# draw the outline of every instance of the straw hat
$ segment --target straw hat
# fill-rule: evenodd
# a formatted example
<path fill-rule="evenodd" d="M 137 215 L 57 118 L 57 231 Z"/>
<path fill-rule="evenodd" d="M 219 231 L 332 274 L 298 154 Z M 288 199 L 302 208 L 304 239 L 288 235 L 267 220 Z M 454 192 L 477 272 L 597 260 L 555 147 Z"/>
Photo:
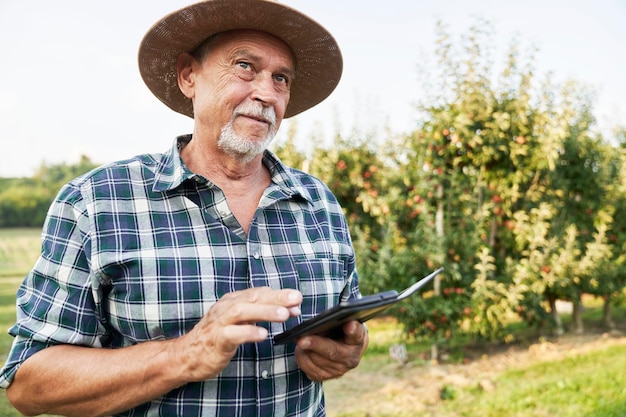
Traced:
<path fill-rule="evenodd" d="M 192 101 L 183 95 L 177 84 L 176 63 L 177 57 L 184 52 L 191 52 L 210 36 L 220 32 L 238 29 L 252 29 L 266 32 L 283 40 L 292 50 L 296 63 L 296 75 L 291 88 L 291 94 L 284 118 L 290 117 L 316 105 L 330 95 L 338 83 L 342 73 L 343 63 L 340 50 L 333 36 L 317 22 L 296 10 L 271 0 L 209 0 L 186 7 L 168 15 L 155 24 L 144 37 L 141 43 L 138 56 L 140 73 L 148 87 L 162 102 L 175 111 L 193 118 Z"/>

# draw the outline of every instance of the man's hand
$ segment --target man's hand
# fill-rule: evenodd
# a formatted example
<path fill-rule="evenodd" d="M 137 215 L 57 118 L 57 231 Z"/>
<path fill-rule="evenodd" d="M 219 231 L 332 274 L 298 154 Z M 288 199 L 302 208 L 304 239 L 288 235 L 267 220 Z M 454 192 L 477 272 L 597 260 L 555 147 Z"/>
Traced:
<path fill-rule="evenodd" d="M 198 381 L 213 378 L 227 366 L 241 344 L 251 342 L 259 342 L 265 340 L 268 335 L 266 329 L 255 325 L 259 322 L 284 322 L 291 316 L 296 316 L 300 314 L 299 306 L 302 301 L 302 294 L 296 290 L 273 290 L 267 287 L 250 289 L 227 294 L 220 299 L 191 331 L 181 337 L 173 344 L 171 353 L 180 367 L 182 374 L 187 380 Z"/>
<path fill-rule="evenodd" d="M 295 355 L 299 367 L 304 371 L 308 378 L 314 381 L 323 381 L 339 377 L 357 366 L 368 344 L 368 335 L 364 326 L 357 321 L 351 321 L 343 325 L 343 339 L 337 340 L 319 336 L 305 336 L 298 340 Z"/>

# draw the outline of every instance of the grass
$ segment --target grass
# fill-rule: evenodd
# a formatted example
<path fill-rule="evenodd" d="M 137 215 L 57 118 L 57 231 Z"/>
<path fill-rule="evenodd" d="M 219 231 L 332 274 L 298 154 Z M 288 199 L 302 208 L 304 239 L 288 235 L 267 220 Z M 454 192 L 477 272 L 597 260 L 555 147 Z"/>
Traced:
<path fill-rule="evenodd" d="M 623 417 L 626 413 L 626 375 L 623 371 L 626 366 L 626 346 L 616 345 L 597 351 L 565 358 L 561 360 L 529 364 L 519 369 L 504 372 L 495 379 L 495 391 L 485 392 L 476 386 L 458 391 L 454 400 L 442 402 L 442 415 L 496 417 L 504 415 L 523 417 L 549 416 L 572 417 Z"/>
<path fill-rule="evenodd" d="M 434 366 L 429 360 L 429 345 L 405 342 L 393 319 L 378 319 L 369 321 L 370 345 L 359 367 L 339 379 L 325 383 L 329 417 L 409 417 L 417 415 L 428 417 L 541 417 L 548 416 L 571 417 L 626 417 L 626 340 L 619 332 L 611 336 L 598 329 L 603 305 L 599 299 L 586 298 L 583 319 L 587 333 L 582 336 L 571 334 L 550 341 L 530 333 L 529 329 L 516 332 L 524 335 L 517 342 L 508 345 L 483 343 L 465 344 L 459 343 L 444 351 L 449 359 Z M 401 343 L 407 343 L 408 362 L 401 365 L 389 356 L 389 346 Z M 626 323 L 626 309 L 622 305 L 613 310 L 615 323 Z M 562 316 L 565 327 L 571 325 L 571 314 Z M 520 323 L 512 323 L 516 329 Z"/>
<path fill-rule="evenodd" d="M 626 417 L 626 339 L 598 335 L 586 335 L 583 342 L 573 335 L 554 343 L 539 340 L 534 344 L 511 349 L 515 354 L 503 351 L 464 363 L 432 365 L 417 356 L 404 366 L 396 363 L 376 347 L 375 352 L 365 354 L 360 366 L 343 377 L 325 384 L 329 417 L 408 417 L 417 415 L 427 417 L 545 417 L 549 416 L 570 417 Z M 371 338 L 377 338 L 378 321 L 370 323 Z M 386 321 L 382 325 L 384 333 L 390 324 Z"/>
<path fill-rule="evenodd" d="M 626 417 L 626 349 L 626 340 L 622 338 L 606 339 L 615 343 L 598 344 L 592 349 L 566 351 L 564 355 L 546 360 L 536 357 L 529 360 L 513 360 L 501 369 L 491 365 L 495 362 L 485 361 L 483 367 L 476 367 L 481 363 L 480 355 L 470 363 L 463 363 L 463 347 L 455 347 L 455 355 L 448 364 L 432 365 L 427 359 L 428 345 L 407 344 L 409 363 L 400 365 L 389 357 L 389 347 L 394 344 L 406 343 L 397 324 L 392 319 L 379 319 L 367 323 L 370 330 L 370 346 L 359 367 L 342 378 L 325 383 L 329 417 L 407 417 L 417 415 L 428 417 L 500 417 L 540 417 L 544 416 L 577 417 Z M 15 294 L 19 284 L 38 256 L 39 250 L 39 229 L 0 229 L 0 359 L 5 359 L 13 339 L 6 332 L 15 320 Z M 9 405 L 4 391 L 0 389 L 0 417 L 19 417 L 21 415 Z M 584 318 L 588 322 L 598 322 L 601 305 L 592 303 L 586 307 Z M 615 311 L 616 322 L 626 322 L 626 310 L 621 308 Z M 480 382 L 487 378 L 491 383 L 487 388 Z M 569 324 L 569 317 L 564 317 L 564 323 Z"/>
<path fill-rule="evenodd" d="M 0 277 L 8 277 L 25 274 L 32 266 L 40 251 L 40 238 L 41 230 L 33 228 L 17 228 L 13 229 L 0 229 Z"/>

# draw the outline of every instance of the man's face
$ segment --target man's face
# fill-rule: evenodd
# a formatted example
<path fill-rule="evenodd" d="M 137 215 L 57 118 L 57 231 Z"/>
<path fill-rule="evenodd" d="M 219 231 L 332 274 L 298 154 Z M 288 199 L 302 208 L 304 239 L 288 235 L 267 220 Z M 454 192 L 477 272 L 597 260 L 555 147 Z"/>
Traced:
<path fill-rule="evenodd" d="M 201 62 L 193 62 L 193 86 L 190 93 L 194 107 L 194 118 L 202 133 L 207 133 L 211 139 L 217 139 L 225 128 L 233 135 L 245 141 L 258 144 L 272 138 L 282 120 L 290 97 L 290 88 L 293 81 L 294 65 L 291 51 L 281 40 L 263 32 L 247 30 L 222 33 L 215 39 L 207 56 Z"/>

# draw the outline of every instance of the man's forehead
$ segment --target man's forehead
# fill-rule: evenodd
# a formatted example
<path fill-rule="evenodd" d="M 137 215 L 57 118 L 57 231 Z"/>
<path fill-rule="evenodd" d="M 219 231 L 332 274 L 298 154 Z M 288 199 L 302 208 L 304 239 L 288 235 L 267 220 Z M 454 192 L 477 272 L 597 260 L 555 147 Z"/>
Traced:
<path fill-rule="evenodd" d="M 230 59 L 236 59 L 243 58 L 253 62 L 261 62 L 269 58 L 278 58 L 281 67 L 286 71 L 293 74 L 295 67 L 294 56 L 288 45 L 278 38 L 265 32 L 245 30 L 238 30 L 221 33 L 215 38 L 212 49 L 217 50 L 224 54 Z"/>
<path fill-rule="evenodd" d="M 235 48 L 239 45 L 245 46 L 254 45 L 266 50 L 269 48 L 279 51 L 287 55 L 293 60 L 294 55 L 287 43 L 274 35 L 262 31 L 254 30 L 231 30 L 233 31 L 222 32 L 215 35 L 215 44 L 228 44 Z"/>
<path fill-rule="evenodd" d="M 262 64 L 267 62 L 269 58 L 277 56 L 271 53 L 266 55 L 264 50 L 260 54 L 258 49 L 251 49 L 245 46 L 239 46 L 231 51 L 229 55 L 229 60 L 234 60 L 243 59 L 249 62 Z M 276 67 L 275 70 L 283 74 L 288 75 L 292 78 L 295 76 L 295 72 L 293 59 L 291 55 L 284 55 L 283 57 L 279 57 L 278 61 L 273 61 Z"/>

